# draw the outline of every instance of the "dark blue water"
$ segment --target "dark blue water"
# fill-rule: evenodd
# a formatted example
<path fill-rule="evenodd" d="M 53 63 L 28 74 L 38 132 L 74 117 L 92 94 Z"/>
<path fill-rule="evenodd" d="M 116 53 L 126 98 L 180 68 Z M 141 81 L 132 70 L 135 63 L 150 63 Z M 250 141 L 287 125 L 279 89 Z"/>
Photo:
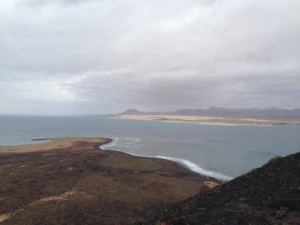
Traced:
<path fill-rule="evenodd" d="M 264 164 L 271 158 L 278 155 L 285 156 L 289 154 L 298 152 L 300 149 L 300 126 L 232 126 L 210 125 L 187 123 L 179 123 L 114 119 L 107 116 L 79 116 L 55 117 L 4 116 L 0 116 L 0 145 L 10 145 L 32 143 L 31 138 L 41 138 L 90 136 L 112 137 L 116 142 L 104 148 L 123 151 L 137 155 L 163 157 L 168 158 L 183 163 L 187 166 L 195 171 L 220 178 L 227 179 L 230 177 L 235 177 Z"/>

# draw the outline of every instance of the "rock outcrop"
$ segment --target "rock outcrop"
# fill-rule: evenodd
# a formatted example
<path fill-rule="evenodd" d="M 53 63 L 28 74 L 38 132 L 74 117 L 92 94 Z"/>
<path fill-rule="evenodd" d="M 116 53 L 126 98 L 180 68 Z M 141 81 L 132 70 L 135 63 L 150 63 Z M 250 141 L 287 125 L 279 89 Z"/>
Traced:
<path fill-rule="evenodd" d="M 246 174 L 212 189 L 202 192 L 179 203 L 148 218 L 139 224 L 150 225 L 158 224 L 165 225 L 194 224 L 213 225 L 217 224 L 244 225 L 261 225 L 278 224 L 300 225 L 300 152 L 283 158 L 275 158 L 270 161 L 259 169 L 255 169 Z"/>

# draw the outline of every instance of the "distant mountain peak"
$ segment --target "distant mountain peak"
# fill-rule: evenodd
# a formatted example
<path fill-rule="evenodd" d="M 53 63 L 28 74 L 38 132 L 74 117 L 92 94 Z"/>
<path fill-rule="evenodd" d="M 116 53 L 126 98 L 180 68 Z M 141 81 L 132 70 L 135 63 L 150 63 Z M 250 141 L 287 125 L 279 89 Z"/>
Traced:
<path fill-rule="evenodd" d="M 127 110 L 119 114 L 122 115 L 130 115 L 135 114 L 133 115 L 141 114 L 141 112 L 136 109 L 127 109 Z"/>
<path fill-rule="evenodd" d="M 300 109 L 298 108 L 291 110 L 284 109 L 273 107 L 263 109 L 257 108 L 230 108 L 218 107 L 214 106 L 205 110 L 201 109 L 179 109 L 175 111 L 171 112 L 143 112 L 136 109 L 129 109 L 117 115 L 172 115 L 195 116 L 209 116 L 224 117 L 247 118 L 266 119 L 283 118 L 281 119 L 292 118 L 300 118 Z"/>
<path fill-rule="evenodd" d="M 216 111 L 229 110 L 228 108 L 220 107 L 216 107 L 214 106 L 206 110 L 209 111 Z"/>

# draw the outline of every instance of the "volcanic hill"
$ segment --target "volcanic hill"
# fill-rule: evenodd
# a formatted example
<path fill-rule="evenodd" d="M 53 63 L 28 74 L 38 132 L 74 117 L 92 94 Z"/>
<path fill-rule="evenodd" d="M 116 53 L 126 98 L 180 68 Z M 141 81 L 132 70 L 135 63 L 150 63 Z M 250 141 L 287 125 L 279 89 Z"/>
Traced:
<path fill-rule="evenodd" d="M 269 225 L 273 224 L 280 225 L 300 225 L 300 152 L 283 158 L 276 157 L 272 159 L 266 164 L 259 169 L 255 169 L 246 174 L 214 188 L 200 193 L 181 202 L 176 204 L 169 208 L 151 216 L 142 222 L 136 224 L 150 225 L 154 225 L 158 224 L 163 225 L 203 225 L 213 225 L 217 224 L 224 225 Z"/>

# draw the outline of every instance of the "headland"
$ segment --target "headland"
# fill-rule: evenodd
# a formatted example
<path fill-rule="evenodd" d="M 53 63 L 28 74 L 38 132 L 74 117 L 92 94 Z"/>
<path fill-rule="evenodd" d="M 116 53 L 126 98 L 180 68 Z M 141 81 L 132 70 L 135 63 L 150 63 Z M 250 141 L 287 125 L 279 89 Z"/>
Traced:
<path fill-rule="evenodd" d="M 44 143 L 38 143 L 30 145 L 8 146 L 0 146 L 0 223 L 4 225 L 23 224 L 131 224 L 144 218 L 154 212 L 162 210 L 174 203 L 185 199 L 202 191 L 207 190 L 219 184 L 217 180 L 203 176 L 193 172 L 174 162 L 156 158 L 146 158 L 129 155 L 118 151 L 99 149 L 101 145 L 109 143 L 111 138 L 65 138 L 43 139 Z"/>

